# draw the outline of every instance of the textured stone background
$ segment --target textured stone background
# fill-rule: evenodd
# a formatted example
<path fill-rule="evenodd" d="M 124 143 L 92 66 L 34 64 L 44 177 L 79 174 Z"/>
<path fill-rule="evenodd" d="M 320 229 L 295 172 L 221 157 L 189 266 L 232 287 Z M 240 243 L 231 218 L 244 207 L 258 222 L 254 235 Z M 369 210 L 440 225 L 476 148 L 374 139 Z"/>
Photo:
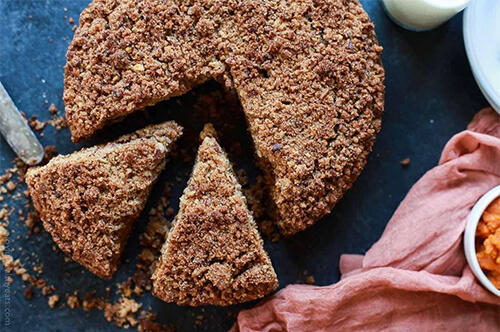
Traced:
<path fill-rule="evenodd" d="M 443 145 L 454 134 L 464 129 L 475 113 L 487 104 L 476 85 L 468 64 L 463 43 L 461 14 L 433 32 L 415 33 L 402 30 L 388 19 L 377 0 L 364 0 L 363 4 L 375 24 L 380 44 L 384 47 L 383 59 L 387 77 L 386 111 L 381 132 L 365 169 L 354 186 L 328 216 L 308 230 L 288 239 L 273 243 L 266 239 L 266 245 L 277 272 L 281 287 L 297 282 L 304 270 L 315 278 L 317 286 L 331 284 L 339 280 L 338 262 L 342 253 L 363 254 L 380 236 L 388 220 L 413 183 L 438 162 Z M 38 114 L 40 121 L 49 119 L 47 100 L 62 110 L 63 68 L 67 46 L 73 33 L 65 16 L 76 19 L 89 0 L 62 1 L 36 0 L 0 0 L 0 79 L 19 108 L 29 116 Z M 43 276 L 49 284 L 57 285 L 59 295 L 78 289 L 82 294 L 95 290 L 102 295 L 106 287 L 125 279 L 133 273 L 139 247 L 138 239 L 148 219 L 145 212 L 136 225 L 136 231 L 129 242 L 122 267 L 111 281 L 102 281 L 75 263 L 65 263 L 63 253 L 51 249 L 53 243 L 47 233 L 26 237 L 26 226 L 12 218 L 11 226 L 21 238 L 12 242 L 14 248 L 23 247 L 23 251 L 16 251 L 13 256 L 29 261 L 28 256 L 34 252 L 46 266 Z M 18 277 L 11 287 L 11 324 L 6 328 L 3 312 L 5 306 L 4 271 L 1 267 L 0 331 L 37 331 L 60 330 L 113 331 L 118 329 L 104 320 L 102 312 L 64 309 L 51 310 L 47 304 L 47 298 L 37 295 L 30 301 L 26 300 Z M 187 128 L 186 144 L 195 149 L 196 135 L 207 118 L 192 117 L 193 103 L 204 104 L 198 97 L 204 93 L 219 90 L 218 84 L 211 82 L 187 95 L 155 106 L 148 117 L 140 115 L 100 136 L 96 141 L 103 141 L 149 122 L 156 122 L 162 119 L 176 119 Z M 159 313 L 161 323 L 169 323 L 180 330 L 192 330 L 197 315 L 205 316 L 199 330 L 225 330 L 233 324 L 235 315 L 245 305 L 228 308 L 187 308 L 161 302 L 148 294 L 142 301 Z M 251 145 L 241 113 L 225 117 L 235 123 L 223 140 L 226 146 L 237 140 L 242 142 L 243 156 L 234 155 L 236 169 L 246 169 L 251 183 L 256 173 L 251 154 Z M 161 189 L 166 181 L 174 181 L 172 204 L 176 210 L 185 179 L 178 183 L 173 180 L 179 171 L 189 171 L 191 166 L 178 161 L 170 163 L 161 178 L 146 210 L 155 205 L 161 194 Z M 68 129 L 58 132 L 48 126 L 41 141 L 45 145 L 56 145 L 60 153 L 68 153 L 78 148 L 70 142 Z M 0 172 L 9 167 L 14 155 L 0 136 Z M 407 157 L 411 158 L 411 165 L 405 170 L 398 162 Z M 226 105 L 221 102 L 214 107 L 222 112 Z"/>

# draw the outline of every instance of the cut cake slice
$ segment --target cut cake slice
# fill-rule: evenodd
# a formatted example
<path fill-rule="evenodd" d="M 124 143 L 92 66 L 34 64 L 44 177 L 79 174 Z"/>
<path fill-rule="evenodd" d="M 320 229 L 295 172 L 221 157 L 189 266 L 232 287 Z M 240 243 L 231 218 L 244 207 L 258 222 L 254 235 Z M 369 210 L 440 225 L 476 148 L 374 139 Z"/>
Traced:
<path fill-rule="evenodd" d="M 204 305 L 229 305 L 261 298 L 278 287 L 278 280 L 255 223 L 249 211 L 244 197 L 229 160 L 217 141 L 212 125 L 207 125 L 200 136 L 202 140 L 191 176 L 180 200 L 180 209 L 173 226 L 162 249 L 162 255 L 152 278 L 154 287 L 153 294 L 164 301 L 193 306 Z"/>
<path fill-rule="evenodd" d="M 182 128 L 174 122 L 166 122 L 162 124 L 152 125 L 122 137 L 110 143 L 82 149 L 69 155 L 55 157 L 47 165 L 29 169 L 26 179 L 35 208 L 40 215 L 44 227 L 52 236 L 59 248 L 93 273 L 102 278 L 111 278 L 118 267 L 125 244 L 131 232 L 134 220 L 138 217 L 144 207 L 153 185 L 164 166 L 172 144 L 182 133 Z"/>

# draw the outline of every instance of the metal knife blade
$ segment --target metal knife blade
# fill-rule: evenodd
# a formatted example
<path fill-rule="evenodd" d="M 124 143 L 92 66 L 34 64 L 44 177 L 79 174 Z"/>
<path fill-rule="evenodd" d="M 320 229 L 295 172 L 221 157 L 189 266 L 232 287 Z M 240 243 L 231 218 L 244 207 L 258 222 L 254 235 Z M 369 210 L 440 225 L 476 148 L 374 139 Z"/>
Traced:
<path fill-rule="evenodd" d="M 28 165 L 36 165 L 44 158 L 44 149 L 23 117 L 11 99 L 0 81 L 0 131 L 8 143 L 17 155 Z"/>

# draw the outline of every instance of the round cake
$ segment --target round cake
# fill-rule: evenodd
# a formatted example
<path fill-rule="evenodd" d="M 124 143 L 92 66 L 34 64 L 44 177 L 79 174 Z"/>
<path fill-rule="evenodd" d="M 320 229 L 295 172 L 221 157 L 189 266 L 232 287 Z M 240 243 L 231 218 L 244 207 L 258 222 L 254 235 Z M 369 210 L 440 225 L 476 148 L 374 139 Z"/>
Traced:
<path fill-rule="evenodd" d="M 207 80 L 214 79 L 237 91 L 244 110 L 260 167 L 264 170 L 272 204 L 273 218 L 283 234 L 290 235 L 308 227 L 330 211 L 361 172 L 380 126 L 384 100 L 384 72 L 380 58 L 382 49 L 377 42 L 373 25 L 359 3 L 354 0 L 312 0 L 308 1 L 262 0 L 241 1 L 193 0 L 189 1 L 151 0 L 95 0 L 82 12 L 79 25 L 67 54 L 64 97 L 67 118 L 74 142 L 89 137 L 103 127 L 147 106 L 184 93 Z"/>

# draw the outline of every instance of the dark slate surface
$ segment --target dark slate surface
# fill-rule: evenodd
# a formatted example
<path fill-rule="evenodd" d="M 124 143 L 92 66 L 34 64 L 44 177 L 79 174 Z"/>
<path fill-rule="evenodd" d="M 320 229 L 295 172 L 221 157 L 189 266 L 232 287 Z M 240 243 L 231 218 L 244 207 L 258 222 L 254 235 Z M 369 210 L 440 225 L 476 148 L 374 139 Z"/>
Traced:
<path fill-rule="evenodd" d="M 388 220 L 414 182 L 437 163 L 443 146 L 452 135 L 464 129 L 475 113 L 487 104 L 476 85 L 468 64 L 463 43 L 461 14 L 433 32 L 415 33 L 404 31 L 389 20 L 376 0 L 364 0 L 363 4 L 375 24 L 380 44 L 384 46 L 383 59 L 387 75 L 386 111 L 381 132 L 365 169 L 353 187 L 331 213 L 313 227 L 291 238 L 274 243 L 266 239 L 266 244 L 280 280 L 281 287 L 296 282 L 304 271 L 314 276 L 317 285 L 328 285 L 339 280 L 338 260 L 343 253 L 363 254 L 380 236 Z M 63 70 L 66 49 L 73 33 L 65 16 L 76 18 L 89 1 L 1 0 L 0 5 L 0 79 L 19 108 L 29 116 L 36 115 L 42 120 L 50 118 L 44 100 L 55 103 L 62 111 Z M 43 276 L 49 284 L 57 285 L 59 295 L 77 290 L 84 294 L 94 290 L 103 295 L 105 288 L 125 279 L 133 273 L 139 247 L 138 238 L 148 219 L 144 213 L 128 245 L 122 267 L 111 281 L 100 280 L 75 263 L 65 263 L 62 252 L 52 250 L 53 242 L 45 232 L 27 238 L 26 226 L 13 218 L 10 229 L 15 229 L 9 248 L 24 247 L 13 254 L 29 263 L 29 256 L 34 252 L 45 266 Z M 101 312 L 64 309 L 53 310 L 48 307 L 47 300 L 36 292 L 31 302 L 25 299 L 19 278 L 9 287 L 4 286 L 5 270 L 1 268 L 0 330 L 15 331 L 79 330 L 96 331 L 113 331 L 118 329 L 105 321 Z M 182 143 L 194 149 L 196 134 L 210 117 L 193 116 L 194 102 L 205 105 L 198 97 L 204 93 L 222 91 L 213 81 L 187 95 L 158 105 L 146 115 L 140 115 L 100 135 L 97 141 L 103 141 L 122 132 L 164 119 L 176 119 L 186 127 L 187 134 Z M 180 330 L 193 330 L 196 315 L 205 316 L 199 329 L 218 331 L 230 328 L 239 309 L 248 305 L 225 308 L 188 308 L 164 303 L 148 295 L 141 300 L 159 313 L 161 323 L 169 323 Z M 241 140 L 244 155 L 234 155 L 237 169 L 246 169 L 251 180 L 256 173 L 251 154 L 251 146 L 240 111 L 224 117 L 235 123 L 223 140 L 225 147 Z M 166 181 L 175 182 L 171 201 L 175 209 L 186 178 L 178 183 L 173 180 L 179 171 L 188 172 L 191 166 L 174 159 L 159 181 L 146 210 L 155 205 L 161 194 L 161 189 Z M 47 127 L 41 140 L 44 145 L 56 145 L 61 153 L 68 153 L 79 148 L 71 143 L 67 129 L 58 133 L 51 127 Z M 1 170 L 10 167 L 14 154 L 0 137 Z M 405 170 L 398 161 L 407 157 L 411 158 L 411 165 Z M 217 112 L 227 108 L 221 96 L 216 106 Z M 10 314 L 10 325 L 6 326 L 6 311 Z M 8 201 L 9 206 L 16 206 L 16 202 Z"/>

